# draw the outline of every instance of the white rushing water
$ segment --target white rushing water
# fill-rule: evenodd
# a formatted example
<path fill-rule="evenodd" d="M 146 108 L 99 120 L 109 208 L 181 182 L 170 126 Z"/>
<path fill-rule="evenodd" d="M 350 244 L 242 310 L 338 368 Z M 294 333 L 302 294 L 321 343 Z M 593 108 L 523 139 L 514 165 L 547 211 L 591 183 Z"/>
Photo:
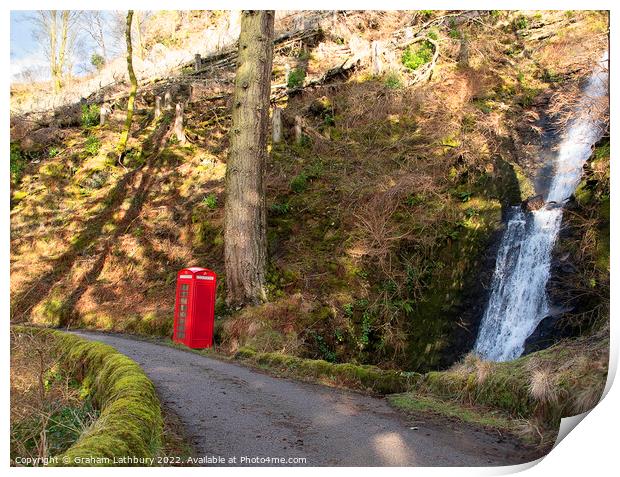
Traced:
<path fill-rule="evenodd" d="M 474 351 L 486 360 L 505 361 L 517 358 L 523 353 L 526 339 L 532 334 L 540 322 L 549 312 L 546 290 L 550 267 L 551 253 L 560 229 L 562 218 L 562 204 L 573 194 L 581 178 L 583 166 L 591 154 L 592 147 L 603 135 L 597 115 L 592 112 L 592 104 L 607 94 L 608 83 L 607 66 L 608 57 L 606 53 L 588 81 L 582 93 L 582 97 L 576 109 L 576 115 L 570 124 L 554 160 L 554 171 L 545 206 L 533 212 L 523 212 L 519 206 L 512 209 L 498 252 L 489 302 L 483 316 Z"/>

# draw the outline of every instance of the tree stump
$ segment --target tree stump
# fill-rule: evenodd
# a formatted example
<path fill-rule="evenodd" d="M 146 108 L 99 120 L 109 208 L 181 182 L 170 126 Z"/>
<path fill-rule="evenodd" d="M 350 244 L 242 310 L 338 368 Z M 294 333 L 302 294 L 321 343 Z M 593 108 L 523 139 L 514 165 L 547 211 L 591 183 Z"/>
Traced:
<path fill-rule="evenodd" d="M 162 114 L 161 109 L 161 96 L 157 96 L 155 97 L 155 101 L 154 118 L 157 120 L 161 115 Z"/>
<path fill-rule="evenodd" d="M 371 45 L 371 60 L 373 75 L 378 76 L 383 72 L 383 63 L 381 57 L 381 43 L 377 41 L 373 41 Z"/>
<path fill-rule="evenodd" d="M 274 145 L 282 141 L 282 120 L 281 109 L 274 105 L 272 116 L 272 141 Z"/>
<path fill-rule="evenodd" d="M 105 104 L 103 104 L 100 108 L 100 126 L 104 126 L 108 118 L 108 117 L 111 112 L 110 108 Z"/>
<path fill-rule="evenodd" d="M 295 142 L 298 144 L 302 142 L 302 136 L 303 138 L 302 129 L 302 120 L 301 116 L 296 115 L 294 119 L 294 128 Z"/>
<path fill-rule="evenodd" d="M 201 68 L 201 55 L 199 54 L 195 54 L 195 72 L 199 72 Z"/>
<path fill-rule="evenodd" d="M 462 33 L 460 40 L 460 48 L 457 61 L 458 61 L 459 66 L 464 67 L 469 67 L 469 42 L 464 33 Z"/>
<path fill-rule="evenodd" d="M 291 69 L 290 65 L 287 62 L 285 65 L 285 84 L 288 86 Z"/>
<path fill-rule="evenodd" d="M 186 143 L 186 137 L 184 133 L 183 118 L 183 107 L 180 102 L 176 104 L 174 127 L 174 133 L 176 136 L 178 141 L 182 145 Z"/>
<path fill-rule="evenodd" d="M 172 109 L 172 96 L 170 91 L 166 91 L 165 95 L 164 96 L 164 108 L 168 110 L 171 109 Z"/>

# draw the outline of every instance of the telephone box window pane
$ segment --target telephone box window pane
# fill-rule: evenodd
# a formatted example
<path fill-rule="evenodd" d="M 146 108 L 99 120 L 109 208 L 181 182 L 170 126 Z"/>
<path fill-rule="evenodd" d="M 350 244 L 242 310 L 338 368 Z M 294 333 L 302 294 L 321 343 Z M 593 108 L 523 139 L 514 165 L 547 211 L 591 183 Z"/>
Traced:
<path fill-rule="evenodd" d="M 186 313 L 183 311 L 182 310 L 179 314 L 180 319 L 181 318 L 185 318 L 186 317 Z"/>
<path fill-rule="evenodd" d="M 180 310 L 184 311 L 187 310 L 187 305 L 183 304 L 180 306 Z"/>
<path fill-rule="evenodd" d="M 189 289 L 189 284 L 182 284 L 181 286 L 181 290 L 185 290 L 184 291 Z"/>
<path fill-rule="evenodd" d="M 188 299 L 186 298 L 181 298 L 180 302 L 182 305 L 186 305 L 188 303 Z"/>

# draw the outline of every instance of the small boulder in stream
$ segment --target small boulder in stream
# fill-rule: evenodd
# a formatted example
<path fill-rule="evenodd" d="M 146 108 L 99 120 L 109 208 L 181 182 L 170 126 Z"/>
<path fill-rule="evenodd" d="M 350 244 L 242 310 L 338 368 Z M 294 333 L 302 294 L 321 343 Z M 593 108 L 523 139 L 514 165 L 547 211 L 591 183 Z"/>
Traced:
<path fill-rule="evenodd" d="M 525 200 L 521 203 L 521 207 L 524 212 L 532 212 L 541 208 L 545 207 L 545 202 L 542 195 L 536 195 L 531 197 L 530 197 Z"/>

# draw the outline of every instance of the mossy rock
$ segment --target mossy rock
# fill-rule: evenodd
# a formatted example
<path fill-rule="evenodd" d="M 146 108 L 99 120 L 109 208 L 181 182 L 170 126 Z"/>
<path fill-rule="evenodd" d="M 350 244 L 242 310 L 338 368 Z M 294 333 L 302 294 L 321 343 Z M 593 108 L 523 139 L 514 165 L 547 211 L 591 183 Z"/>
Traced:
<path fill-rule="evenodd" d="M 249 347 L 242 347 L 235 353 L 234 357 L 237 359 L 248 359 L 252 358 L 256 355 L 256 351 L 253 349 Z"/>

